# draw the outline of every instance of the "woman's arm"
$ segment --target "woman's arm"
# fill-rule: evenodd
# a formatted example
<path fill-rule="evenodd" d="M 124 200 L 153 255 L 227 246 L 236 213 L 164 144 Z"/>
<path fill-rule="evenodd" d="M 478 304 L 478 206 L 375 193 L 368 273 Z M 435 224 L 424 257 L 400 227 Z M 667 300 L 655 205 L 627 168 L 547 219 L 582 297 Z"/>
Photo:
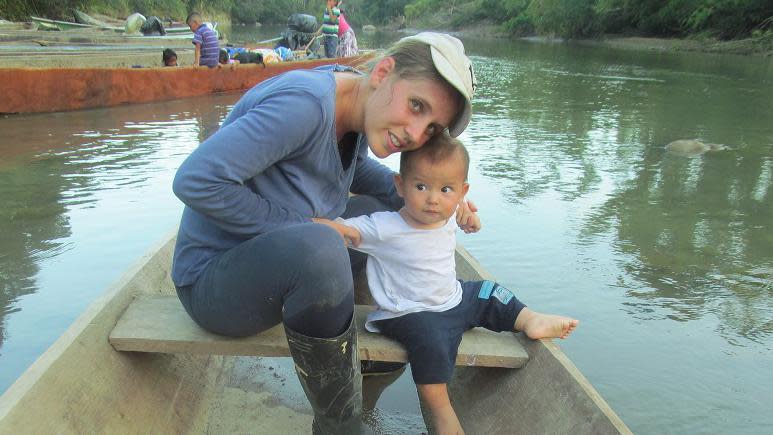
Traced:
<path fill-rule="evenodd" d="M 285 94 L 265 99 L 224 126 L 199 146 L 183 163 L 177 172 L 173 185 L 174 192 L 187 206 L 211 218 L 213 222 L 225 231 L 249 237 L 274 229 L 309 221 L 311 216 L 302 216 L 297 212 L 270 201 L 252 191 L 245 183 L 276 163 L 301 150 L 308 144 L 311 133 L 322 127 L 323 111 L 316 100 L 303 93 Z M 295 117 L 288 115 L 288 108 L 292 108 L 293 113 L 304 113 L 304 123 L 294 122 Z"/>

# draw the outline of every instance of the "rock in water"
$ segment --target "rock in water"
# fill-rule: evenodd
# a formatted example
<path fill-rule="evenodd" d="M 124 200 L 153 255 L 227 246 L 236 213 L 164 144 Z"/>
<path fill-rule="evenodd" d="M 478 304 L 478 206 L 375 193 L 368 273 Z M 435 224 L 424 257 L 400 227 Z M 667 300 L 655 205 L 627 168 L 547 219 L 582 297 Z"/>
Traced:
<path fill-rule="evenodd" d="M 677 140 L 670 143 L 665 146 L 666 151 L 676 154 L 691 157 L 698 156 L 708 151 L 717 151 L 726 149 L 725 145 L 710 143 L 705 143 L 697 140 L 689 139 L 687 140 L 683 139 L 681 140 Z"/>

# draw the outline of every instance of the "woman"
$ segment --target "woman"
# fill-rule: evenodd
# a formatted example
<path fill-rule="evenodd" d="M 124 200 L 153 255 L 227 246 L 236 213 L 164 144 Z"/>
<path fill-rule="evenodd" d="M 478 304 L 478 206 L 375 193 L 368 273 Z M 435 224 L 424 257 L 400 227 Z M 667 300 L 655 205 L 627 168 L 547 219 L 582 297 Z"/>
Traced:
<path fill-rule="evenodd" d="M 397 210 L 402 203 L 394 189 L 392 171 L 368 156 L 368 149 L 378 158 L 422 146 L 431 136 L 448 128 L 455 137 L 469 124 L 474 80 L 472 67 L 459 40 L 444 34 L 423 33 L 400 40 L 364 75 L 339 65 L 292 71 L 262 82 L 242 96 L 219 130 L 200 145 L 180 166 L 173 184 L 174 192 L 185 204 L 175 250 L 172 275 L 180 300 L 191 317 L 204 329 L 227 336 L 251 336 L 282 322 L 300 381 L 314 411 L 314 433 L 342 433 L 359 431 L 361 404 L 361 377 L 353 317 L 353 284 L 349 256 L 342 240 L 350 236 L 349 229 L 330 220 L 342 216 L 351 216 L 387 207 Z M 474 206 L 464 202 L 458 219 L 462 227 L 476 219 Z M 349 192 L 362 195 L 348 202 Z"/>
<path fill-rule="evenodd" d="M 338 23 L 338 36 L 337 57 L 347 57 L 356 56 L 358 53 L 358 49 L 356 37 L 354 31 L 345 18 L 345 12 L 343 8 L 342 2 L 338 2 L 338 6 L 340 13 Z"/>

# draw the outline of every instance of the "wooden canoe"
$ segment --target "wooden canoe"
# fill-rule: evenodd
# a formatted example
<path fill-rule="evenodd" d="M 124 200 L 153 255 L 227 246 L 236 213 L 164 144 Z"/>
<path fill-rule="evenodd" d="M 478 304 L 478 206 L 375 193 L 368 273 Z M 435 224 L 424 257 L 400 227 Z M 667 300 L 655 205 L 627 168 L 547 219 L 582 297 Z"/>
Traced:
<path fill-rule="evenodd" d="M 85 23 L 54 20 L 33 16 L 30 17 L 33 23 L 37 23 L 40 29 L 61 30 L 66 30 L 81 29 L 85 30 L 92 29 L 106 30 L 118 33 L 125 33 L 126 29 L 122 26 L 115 26 L 102 23 L 80 12 L 75 11 L 94 21 L 86 22 Z M 177 34 L 193 34 L 188 26 L 165 27 L 166 33 Z M 217 22 L 211 23 L 210 24 L 214 31 L 217 27 Z"/>
<path fill-rule="evenodd" d="M 77 23 L 90 25 L 98 27 L 110 27 L 110 25 L 105 22 L 98 20 L 83 12 L 77 9 L 73 9 L 73 17 Z M 116 22 L 116 25 L 111 25 L 114 27 L 118 27 Z"/>
<path fill-rule="evenodd" d="M 107 26 L 97 26 L 89 24 L 84 24 L 57 20 L 53 20 L 35 16 L 31 16 L 30 18 L 32 22 L 38 24 L 39 28 L 47 30 L 61 30 L 84 29 L 101 29 L 114 31 L 118 29 L 117 27 Z"/>
<path fill-rule="evenodd" d="M 90 25 L 99 28 L 109 29 L 121 33 L 125 33 L 125 27 L 123 23 L 119 23 L 120 20 L 113 19 L 109 20 L 116 23 L 114 24 L 109 24 L 92 17 L 85 13 L 76 9 L 73 9 L 73 14 L 74 18 L 77 23 Z M 186 33 L 193 34 L 188 26 L 183 24 L 181 25 L 169 26 L 165 23 L 165 31 L 168 33 Z M 209 23 L 213 30 L 216 30 L 217 26 L 217 22 Z"/>
<path fill-rule="evenodd" d="M 224 68 L 179 67 L 129 68 L 0 68 L 0 113 L 25 113 L 54 112 L 170 100 L 223 92 L 245 91 L 265 79 L 290 70 L 302 68 L 311 68 L 325 64 L 336 63 L 360 67 L 372 57 L 374 53 L 370 52 L 357 56 L 346 58 L 291 61 L 266 65 L 246 64 Z M 160 60 L 161 56 L 160 50 L 155 56 Z"/>
<path fill-rule="evenodd" d="M 135 298 L 175 293 L 169 275 L 175 237 L 171 236 L 159 246 L 146 255 L 87 309 L 73 324 L 0 398 L 0 433 L 209 433 L 298 434 L 309 433 L 312 417 L 310 408 L 300 389 L 289 358 L 257 358 L 177 353 L 121 352 L 110 346 L 108 336 Z M 457 366 L 450 393 L 467 434 L 613 434 L 632 433 L 560 349 L 549 340 L 534 341 L 519 337 L 529 355 L 527 364 L 519 369 Z M 491 278 L 462 247 L 456 251 L 459 276 L 466 279 Z M 386 433 L 417 433 L 424 430 L 422 422 L 420 428 L 387 428 Z"/>

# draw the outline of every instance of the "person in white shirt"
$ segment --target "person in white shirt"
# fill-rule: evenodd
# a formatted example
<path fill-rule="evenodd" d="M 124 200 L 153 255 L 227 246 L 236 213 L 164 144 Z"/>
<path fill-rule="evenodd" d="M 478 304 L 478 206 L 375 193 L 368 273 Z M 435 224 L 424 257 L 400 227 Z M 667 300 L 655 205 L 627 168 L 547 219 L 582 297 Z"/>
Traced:
<path fill-rule="evenodd" d="M 461 142 L 444 133 L 431 138 L 421 149 L 401 153 L 400 173 L 395 175 L 396 190 L 406 203 L 398 212 L 376 212 L 369 216 L 360 216 L 327 224 L 348 226 L 350 231 L 339 231 L 353 248 L 368 254 L 366 270 L 371 294 L 379 307 L 368 316 L 366 327 L 369 331 L 380 332 L 396 340 L 406 347 L 413 376 L 419 394 L 428 406 L 437 432 L 441 434 L 464 433 L 449 400 L 447 384 L 452 375 L 459 344 L 464 331 L 480 326 L 497 332 L 507 330 L 522 331 L 530 338 L 566 338 L 578 325 L 578 320 L 567 317 L 539 313 L 531 310 L 516 298 L 511 291 L 492 281 L 464 282 L 456 279 L 455 262 L 456 228 L 457 224 L 466 232 L 477 232 L 481 227 L 479 217 L 456 223 L 455 213 L 468 191 L 467 175 L 469 166 L 469 155 Z"/>

